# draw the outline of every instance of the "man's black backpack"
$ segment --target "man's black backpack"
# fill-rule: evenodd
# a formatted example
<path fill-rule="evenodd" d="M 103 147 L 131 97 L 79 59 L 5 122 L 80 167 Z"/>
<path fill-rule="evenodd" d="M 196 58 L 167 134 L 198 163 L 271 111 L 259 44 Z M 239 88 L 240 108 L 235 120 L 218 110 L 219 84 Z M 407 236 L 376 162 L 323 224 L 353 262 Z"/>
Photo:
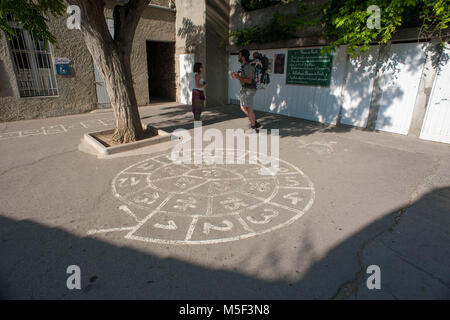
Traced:
<path fill-rule="evenodd" d="M 262 85 L 268 85 L 270 82 L 270 77 L 268 73 L 266 72 L 262 73 L 261 76 L 260 81 Z"/>
<path fill-rule="evenodd" d="M 266 56 L 261 54 L 260 58 L 262 67 L 262 73 L 265 73 L 267 70 L 269 66 L 269 61 L 267 57 Z"/>
<path fill-rule="evenodd" d="M 261 69 L 261 73 L 260 78 L 259 80 L 260 84 L 264 86 L 269 84 L 270 82 L 270 77 L 267 71 L 267 70 L 269 67 L 269 62 L 268 58 L 264 55 L 260 54 L 260 59 L 262 68 Z"/>

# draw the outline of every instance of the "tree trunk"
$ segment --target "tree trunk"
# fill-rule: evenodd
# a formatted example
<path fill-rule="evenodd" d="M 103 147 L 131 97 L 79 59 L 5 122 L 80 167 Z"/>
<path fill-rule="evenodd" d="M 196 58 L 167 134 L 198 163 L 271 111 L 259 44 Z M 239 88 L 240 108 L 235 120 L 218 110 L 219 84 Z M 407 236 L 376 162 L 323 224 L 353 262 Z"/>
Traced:
<path fill-rule="evenodd" d="M 137 102 L 133 85 L 130 59 L 131 43 L 129 49 L 122 53 L 123 48 L 113 48 L 104 53 L 105 61 L 99 58 L 101 56 L 94 57 L 94 61 L 98 69 L 103 71 L 104 80 L 114 113 L 115 117 L 115 131 L 112 139 L 117 142 L 124 143 L 135 141 L 143 137 L 143 131 L 139 114 Z"/>
<path fill-rule="evenodd" d="M 143 137 L 143 130 L 140 118 L 133 84 L 131 68 L 131 51 L 133 39 L 138 22 L 149 0 L 131 0 L 125 5 L 115 7 L 114 12 L 115 35 L 113 40 L 109 32 L 104 14 L 105 3 L 101 0 L 67 0 L 68 4 L 79 5 L 81 13 L 81 30 L 87 47 L 99 72 L 103 76 L 115 117 L 115 129 L 112 140 L 116 142 L 123 143 L 135 141 Z"/>

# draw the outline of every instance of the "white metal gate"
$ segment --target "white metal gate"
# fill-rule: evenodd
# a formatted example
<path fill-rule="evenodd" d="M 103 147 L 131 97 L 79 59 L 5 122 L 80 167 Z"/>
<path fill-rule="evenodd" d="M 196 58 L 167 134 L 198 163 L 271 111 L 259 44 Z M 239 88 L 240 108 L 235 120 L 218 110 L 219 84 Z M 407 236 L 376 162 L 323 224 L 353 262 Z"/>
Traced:
<path fill-rule="evenodd" d="M 385 131 L 407 135 L 411 120 L 425 61 L 425 49 L 426 44 L 416 43 L 405 43 L 403 44 L 392 44 L 388 55 L 388 59 L 383 63 L 381 70 L 384 84 L 381 88 L 382 94 L 376 125 L 377 130 Z"/>
<path fill-rule="evenodd" d="M 192 90 L 194 87 L 194 75 L 193 71 L 194 61 L 194 54 L 180 54 L 179 57 L 180 79 L 180 102 L 184 104 L 188 104 L 188 105 L 192 104 Z"/>
<path fill-rule="evenodd" d="M 238 56 L 236 55 L 230 55 L 229 58 L 229 72 L 230 70 L 229 78 L 228 95 L 228 99 L 230 104 L 239 104 L 239 97 L 240 83 L 238 80 L 231 78 L 230 74 L 234 71 L 239 71 L 241 65 L 238 60 Z"/>
<path fill-rule="evenodd" d="M 104 80 L 103 78 L 97 69 L 94 64 L 95 83 L 99 107 L 104 108 L 109 108 L 110 106 L 110 99 L 106 89 Z M 111 19 L 107 19 L 107 25 L 112 37 L 114 37 L 114 21 Z"/>
<path fill-rule="evenodd" d="M 19 90 L 20 96 L 23 97 L 58 96 L 58 90 L 56 81 L 54 63 L 49 45 L 42 38 L 34 37 L 32 33 L 17 26 L 18 25 L 10 24 L 14 28 L 15 34 L 10 40 L 11 51 L 15 68 L 17 82 Z"/>
<path fill-rule="evenodd" d="M 376 68 L 379 50 L 379 46 L 372 46 L 369 51 L 358 57 L 353 59 L 349 59 L 347 66 L 347 78 L 343 92 L 343 98 L 341 118 L 340 122 L 343 124 L 365 128 L 367 125 L 370 105 L 372 96 L 374 79 L 376 74 Z"/>
<path fill-rule="evenodd" d="M 441 70 L 438 71 L 431 94 L 427 108 L 424 121 L 421 132 L 420 138 L 439 142 L 450 143 L 450 92 L 449 88 L 450 80 L 450 63 L 449 59 L 450 55 L 450 46 L 447 46 L 442 55 L 441 62 Z"/>

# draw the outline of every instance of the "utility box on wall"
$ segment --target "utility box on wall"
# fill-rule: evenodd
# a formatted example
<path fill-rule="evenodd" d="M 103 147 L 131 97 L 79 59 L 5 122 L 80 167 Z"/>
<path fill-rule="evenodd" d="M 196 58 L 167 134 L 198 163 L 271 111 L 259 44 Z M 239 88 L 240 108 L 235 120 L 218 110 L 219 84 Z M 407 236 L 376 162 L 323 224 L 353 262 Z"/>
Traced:
<path fill-rule="evenodd" d="M 69 64 L 71 61 L 70 59 L 66 58 L 54 58 L 55 68 L 56 74 L 59 75 L 70 75 L 70 71 Z"/>
<path fill-rule="evenodd" d="M 59 65 L 55 65 L 56 73 L 58 75 L 70 75 L 70 70 L 68 64 L 57 64 Z"/>

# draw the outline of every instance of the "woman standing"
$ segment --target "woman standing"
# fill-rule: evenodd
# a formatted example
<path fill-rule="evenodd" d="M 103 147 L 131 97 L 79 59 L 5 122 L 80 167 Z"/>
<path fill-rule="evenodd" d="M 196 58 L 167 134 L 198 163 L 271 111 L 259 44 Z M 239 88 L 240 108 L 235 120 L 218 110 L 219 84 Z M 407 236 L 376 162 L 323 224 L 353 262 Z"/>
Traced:
<path fill-rule="evenodd" d="M 201 112 L 203 111 L 205 98 L 204 89 L 207 85 L 202 76 L 203 67 L 201 63 L 198 62 L 194 64 L 195 84 L 192 93 L 192 111 L 194 115 L 194 121 L 201 121 Z"/>

